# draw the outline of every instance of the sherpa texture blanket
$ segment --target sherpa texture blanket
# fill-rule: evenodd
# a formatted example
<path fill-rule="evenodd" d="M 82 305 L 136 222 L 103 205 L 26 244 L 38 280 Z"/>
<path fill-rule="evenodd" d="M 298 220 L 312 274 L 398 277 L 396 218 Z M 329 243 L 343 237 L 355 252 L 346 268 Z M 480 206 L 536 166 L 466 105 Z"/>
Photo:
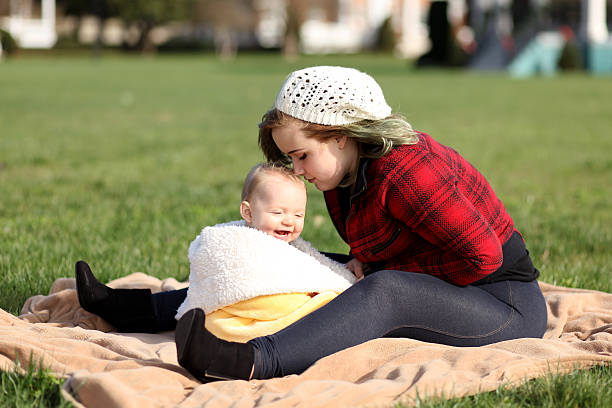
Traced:
<path fill-rule="evenodd" d="M 108 323 L 80 309 L 74 287 L 74 278 L 56 280 L 48 296 L 34 296 L 25 303 L 20 318 L 0 310 L 0 370 L 14 370 L 17 357 L 21 367 L 28 366 L 30 358 L 39 361 L 56 375 L 65 379 L 62 393 L 78 407 L 102 408 L 125 407 L 342 407 L 388 407 L 399 401 L 409 404 L 419 397 L 442 395 L 447 397 L 462 396 L 495 389 L 503 385 L 514 385 L 534 377 L 602 364 L 612 364 L 612 294 L 588 290 L 572 289 L 540 283 L 548 305 L 548 327 L 543 339 L 517 339 L 481 347 L 461 348 L 421 342 L 409 339 L 378 339 L 344 350 L 320 360 L 302 374 L 267 380 L 217 382 L 200 384 L 177 364 L 173 332 L 157 334 L 119 334 L 91 329 L 110 330 Z M 186 286 L 172 279 L 162 281 L 142 274 L 133 274 L 109 284 L 114 287 L 150 287 L 153 291 L 173 289 Z"/>
<path fill-rule="evenodd" d="M 202 308 L 206 314 L 206 327 L 218 337 L 228 340 L 244 342 L 256 337 L 274 333 L 327 303 L 356 281 L 355 276 L 343 265 L 324 256 L 301 237 L 289 244 L 248 226 L 242 220 L 205 227 L 189 246 L 188 256 L 190 263 L 189 287 L 186 299 L 177 311 L 176 319 L 192 308 Z"/>

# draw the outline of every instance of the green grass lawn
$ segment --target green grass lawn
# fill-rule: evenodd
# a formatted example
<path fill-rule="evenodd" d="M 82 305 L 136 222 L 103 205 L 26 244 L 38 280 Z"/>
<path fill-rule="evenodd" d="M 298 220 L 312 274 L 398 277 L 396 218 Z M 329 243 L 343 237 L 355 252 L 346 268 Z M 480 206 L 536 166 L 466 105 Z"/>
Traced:
<path fill-rule="evenodd" d="M 237 218 L 241 183 L 248 169 L 263 158 L 257 147 L 257 125 L 262 114 L 272 106 L 276 92 L 286 75 L 294 69 L 315 64 L 350 65 L 369 72 L 379 81 L 394 111 L 405 113 L 414 127 L 457 149 L 485 174 L 509 210 L 525 239 L 544 282 L 612 292 L 612 207 L 609 202 L 612 195 L 612 79 L 577 74 L 543 79 L 514 80 L 504 75 L 442 70 L 416 72 L 401 60 L 380 56 L 304 57 L 291 63 L 272 55 L 242 56 L 228 64 L 208 56 L 186 57 L 21 58 L 0 63 L 0 307 L 17 315 L 27 297 L 47 292 L 55 278 L 72 276 L 75 260 L 87 260 L 103 282 L 138 270 L 162 278 L 188 278 L 187 246 L 203 226 Z M 303 236 L 321 250 L 346 251 L 329 220 L 320 193 L 310 188 L 307 219 Z M 604 396 L 604 406 L 612 405 L 610 393 L 602 394 L 602 382 L 612 386 L 609 368 L 581 372 L 560 378 L 580 378 L 581 390 Z M 528 391 L 500 390 L 511 399 Z"/>

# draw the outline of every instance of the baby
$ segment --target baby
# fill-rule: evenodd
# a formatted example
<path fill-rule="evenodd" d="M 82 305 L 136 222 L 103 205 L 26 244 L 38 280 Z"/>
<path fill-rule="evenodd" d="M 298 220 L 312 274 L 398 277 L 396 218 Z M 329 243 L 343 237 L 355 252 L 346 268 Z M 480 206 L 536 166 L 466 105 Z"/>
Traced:
<path fill-rule="evenodd" d="M 270 163 L 257 164 L 248 174 L 244 183 L 240 208 L 241 220 L 204 228 L 189 246 L 190 274 L 190 283 L 186 299 L 178 309 L 177 320 L 190 309 L 201 308 L 206 314 L 206 328 L 218 337 L 228 340 L 246 342 L 252 338 L 276 332 L 328 302 L 354 282 L 356 277 L 343 265 L 324 256 L 305 241 L 299 237 L 303 229 L 307 197 L 304 182 L 288 168 Z"/>
<path fill-rule="evenodd" d="M 255 166 L 248 174 L 243 185 L 240 212 L 247 225 L 286 242 L 293 242 L 298 238 L 303 229 L 307 198 L 306 189 L 303 182 L 299 176 L 294 175 L 290 169 L 270 163 L 262 163 Z"/>

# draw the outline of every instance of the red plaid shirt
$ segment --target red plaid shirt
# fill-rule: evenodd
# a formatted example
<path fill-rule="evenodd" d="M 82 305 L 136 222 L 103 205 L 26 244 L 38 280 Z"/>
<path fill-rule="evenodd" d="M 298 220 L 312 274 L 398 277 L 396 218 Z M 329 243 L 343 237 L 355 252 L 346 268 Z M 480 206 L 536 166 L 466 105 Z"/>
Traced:
<path fill-rule="evenodd" d="M 419 142 L 414 145 L 398 146 L 380 159 L 362 161 L 357 181 L 353 188 L 338 188 L 324 193 L 330 215 L 340 235 L 350 245 L 352 255 L 362 262 L 375 264 L 377 270 L 390 269 L 426 273 L 458 285 L 467 285 L 484 277 L 498 269 L 503 261 L 502 246 L 510 237 L 514 230 L 513 221 L 482 174 L 454 150 L 439 143 L 426 134 L 419 132 Z"/>

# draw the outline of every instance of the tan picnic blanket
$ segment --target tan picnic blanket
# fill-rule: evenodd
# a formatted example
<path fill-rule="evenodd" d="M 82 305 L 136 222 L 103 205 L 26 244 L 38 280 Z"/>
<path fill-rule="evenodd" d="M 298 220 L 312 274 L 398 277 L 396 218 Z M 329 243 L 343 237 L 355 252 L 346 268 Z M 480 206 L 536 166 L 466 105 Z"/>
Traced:
<path fill-rule="evenodd" d="M 72 277 L 55 281 L 48 296 L 34 296 L 26 302 L 19 318 L 0 310 L 0 370 L 12 370 L 18 358 L 22 367 L 28 365 L 30 357 L 39 361 L 53 373 L 65 379 L 63 395 L 77 406 L 112 408 L 117 407 L 343 407 L 388 407 L 399 401 L 409 404 L 418 396 L 462 396 L 494 389 L 502 385 L 514 385 L 534 377 L 612 362 L 612 294 L 594 291 L 565 288 L 541 283 L 549 311 L 549 323 L 544 339 L 520 339 L 474 348 L 460 348 L 427 343 L 406 339 L 377 339 L 342 351 L 320 360 L 302 374 L 267 380 L 217 382 L 206 384 L 199 383 L 177 364 L 173 332 L 157 334 L 120 334 L 103 331 L 113 329 L 101 319 L 86 312 L 79 307 Z M 111 282 L 113 287 L 150 287 L 154 290 L 164 290 L 186 286 L 173 279 L 160 280 L 139 273 Z"/>

